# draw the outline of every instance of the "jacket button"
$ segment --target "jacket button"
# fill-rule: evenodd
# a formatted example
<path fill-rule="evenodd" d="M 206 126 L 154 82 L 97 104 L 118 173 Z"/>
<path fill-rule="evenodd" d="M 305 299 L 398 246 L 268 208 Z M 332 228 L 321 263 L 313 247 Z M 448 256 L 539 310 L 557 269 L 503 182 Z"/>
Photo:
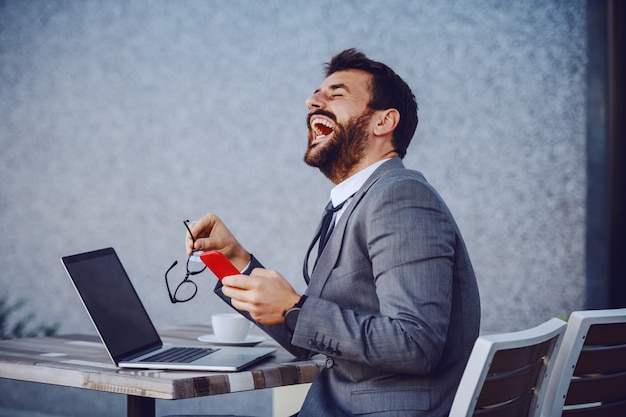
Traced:
<path fill-rule="evenodd" d="M 325 362 L 325 366 L 327 369 L 331 369 L 335 364 L 334 360 L 335 359 L 328 357 Z"/>

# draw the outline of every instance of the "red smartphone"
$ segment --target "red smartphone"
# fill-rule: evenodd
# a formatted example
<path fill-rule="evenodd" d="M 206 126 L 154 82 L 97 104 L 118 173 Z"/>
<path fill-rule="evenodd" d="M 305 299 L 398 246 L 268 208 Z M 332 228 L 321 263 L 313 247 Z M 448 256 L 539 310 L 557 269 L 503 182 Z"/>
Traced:
<path fill-rule="evenodd" d="M 221 281 L 225 276 L 236 275 L 240 274 L 240 271 L 220 252 L 216 250 L 207 251 L 200 254 L 200 258 L 205 265 L 215 274 L 217 278 Z"/>

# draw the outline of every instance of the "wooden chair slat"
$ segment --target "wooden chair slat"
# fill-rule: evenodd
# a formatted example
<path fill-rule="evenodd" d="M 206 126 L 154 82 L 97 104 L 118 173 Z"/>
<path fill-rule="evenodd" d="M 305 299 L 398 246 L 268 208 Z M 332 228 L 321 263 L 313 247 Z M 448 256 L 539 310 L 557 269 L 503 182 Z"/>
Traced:
<path fill-rule="evenodd" d="M 484 384 L 476 406 L 481 407 L 507 402 L 528 394 L 532 392 L 536 386 L 538 374 L 543 368 L 543 363 L 535 363 L 514 372 L 487 377 Z"/>
<path fill-rule="evenodd" d="M 513 369 L 519 369 L 536 362 L 541 361 L 549 345 L 550 341 L 548 341 L 537 345 L 529 346 L 506 350 L 503 350 L 496 352 L 489 368 L 489 373 L 496 373 L 509 371 Z"/>
<path fill-rule="evenodd" d="M 581 409 L 567 409 L 563 410 L 562 417 L 622 417 L 626 416 L 626 400 L 623 401 L 600 404 L 592 407 Z"/>
<path fill-rule="evenodd" d="M 595 345 L 615 345 L 626 344 L 626 323 L 606 323 L 602 324 L 596 324 L 592 325 L 586 335 L 585 344 L 586 346 Z"/>
<path fill-rule="evenodd" d="M 572 379 L 569 388 L 565 401 L 565 405 L 582 404 L 604 401 L 626 400 L 626 372 L 614 374 L 606 374 Z"/>
<path fill-rule="evenodd" d="M 473 414 L 473 417 L 526 417 L 530 414 L 528 412 L 532 398 L 532 394 L 528 394 L 522 397 L 519 397 L 509 402 L 483 408 L 476 408 Z"/>
<path fill-rule="evenodd" d="M 620 370 L 626 370 L 626 344 L 617 346 L 604 346 L 586 347 L 582 349 L 574 371 L 574 375 L 579 376 L 598 373 L 613 372 Z"/>

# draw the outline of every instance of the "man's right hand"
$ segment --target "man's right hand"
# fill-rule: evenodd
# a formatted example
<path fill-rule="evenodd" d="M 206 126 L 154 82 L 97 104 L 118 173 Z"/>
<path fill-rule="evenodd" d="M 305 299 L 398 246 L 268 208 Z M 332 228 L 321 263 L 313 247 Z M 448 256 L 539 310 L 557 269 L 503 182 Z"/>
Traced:
<path fill-rule="evenodd" d="M 239 243 L 220 218 L 213 214 L 209 213 L 197 221 L 189 223 L 189 227 L 195 239 L 195 244 L 190 235 L 186 233 L 186 247 L 188 256 L 195 250 L 207 251 L 210 250 L 217 250 L 223 253 L 237 269 L 242 270 L 248 265 L 251 259 L 250 255 Z"/>

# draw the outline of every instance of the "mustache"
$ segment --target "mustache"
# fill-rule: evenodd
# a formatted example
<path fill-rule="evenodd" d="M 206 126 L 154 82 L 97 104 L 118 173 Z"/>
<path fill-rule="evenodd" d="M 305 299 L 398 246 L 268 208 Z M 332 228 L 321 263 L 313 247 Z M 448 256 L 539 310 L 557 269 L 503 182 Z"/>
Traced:
<path fill-rule="evenodd" d="M 318 109 L 308 114 L 306 122 L 307 122 L 307 127 L 310 126 L 310 120 L 313 116 L 317 115 L 321 115 L 327 117 L 333 121 L 335 124 L 337 121 L 336 117 L 333 113 L 320 109 Z"/>

